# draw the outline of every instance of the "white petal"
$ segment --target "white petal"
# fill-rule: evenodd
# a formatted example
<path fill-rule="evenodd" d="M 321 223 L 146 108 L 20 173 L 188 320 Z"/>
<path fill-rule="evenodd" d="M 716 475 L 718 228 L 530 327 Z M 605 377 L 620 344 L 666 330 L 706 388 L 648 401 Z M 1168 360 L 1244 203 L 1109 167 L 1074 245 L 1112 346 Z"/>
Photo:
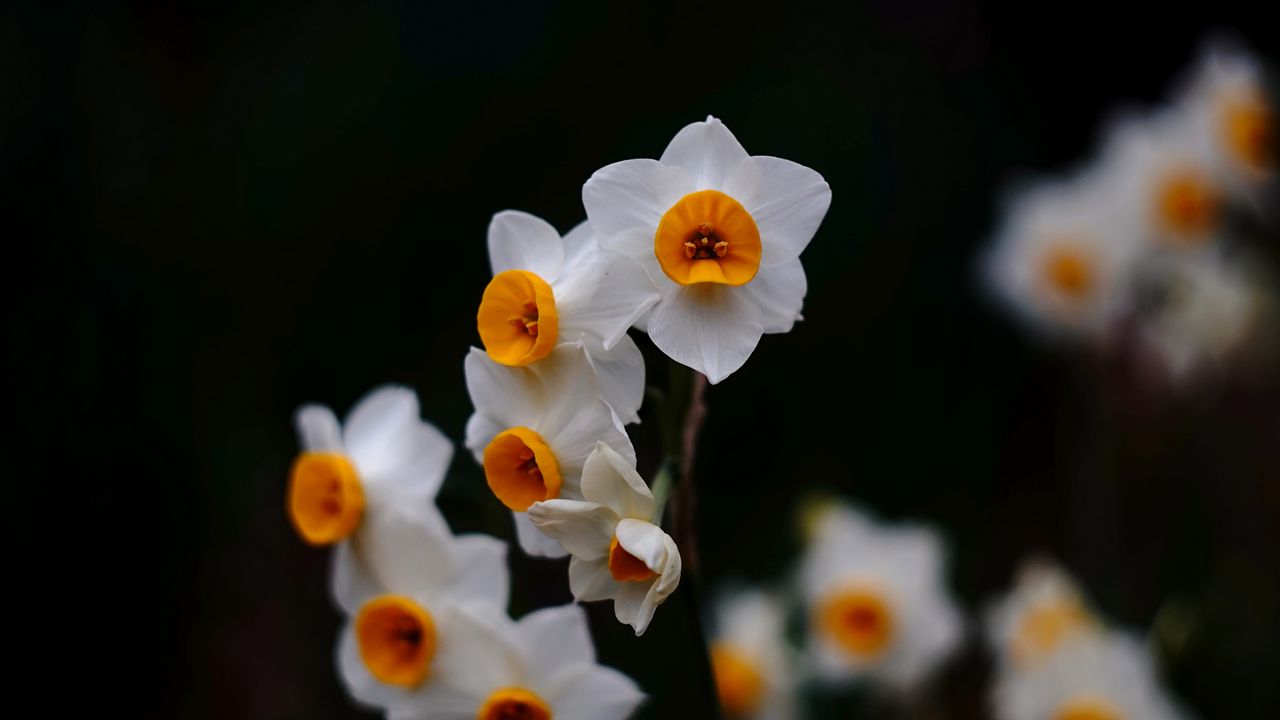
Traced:
<path fill-rule="evenodd" d="M 500 433 L 509 427 L 496 422 L 491 418 L 476 411 L 468 420 L 465 429 L 465 446 L 471 453 L 476 462 L 482 464 L 484 451 L 488 444 Z"/>
<path fill-rule="evenodd" d="M 648 627 L 657 608 L 678 586 L 681 573 L 681 560 L 678 549 L 672 539 L 656 527 L 658 548 L 653 548 L 655 535 L 652 531 L 640 527 L 636 526 L 628 527 L 619 526 L 619 545 L 646 563 L 659 575 L 646 583 L 627 582 L 621 583 L 615 599 L 615 614 L 619 621 L 629 624 L 634 628 L 637 636 L 642 635 Z"/>
<path fill-rule="evenodd" d="M 352 620 L 343 628 L 340 635 L 336 652 L 336 658 L 339 675 L 350 696 L 362 705 L 383 710 L 393 707 L 402 707 L 411 702 L 412 698 L 409 692 L 397 686 L 384 684 L 373 677 L 361 658 Z"/>
<path fill-rule="evenodd" d="M 553 499 L 532 504 L 527 513 L 528 517 L 543 534 L 558 541 L 572 556 L 592 560 L 607 556 L 619 517 L 611 510 L 595 503 L 575 500 Z"/>
<path fill-rule="evenodd" d="M 589 253 L 599 250 L 599 245 L 589 222 L 584 220 L 572 228 L 562 239 L 564 250 L 564 268 L 570 268 Z"/>
<path fill-rule="evenodd" d="M 584 334 L 600 342 L 606 350 L 613 348 L 639 318 L 648 313 L 660 297 L 643 268 L 629 257 L 615 251 L 598 251 L 588 254 L 565 273 L 563 280 L 555 286 L 556 308 L 560 318 L 559 332 L 563 338 L 574 339 Z"/>
<path fill-rule="evenodd" d="M 433 425 L 418 419 L 402 432 L 396 449 L 397 457 L 393 465 L 389 465 L 378 474 L 361 475 L 367 489 L 375 484 L 379 493 L 394 492 L 400 503 L 433 503 L 443 482 L 453 455 L 453 443 Z"/>
<path fill-rule="evenodd" d="M 652 618 L 657 606 L 662 604 L 677 588 L 680 580 L 682 569 L 682 560 L 678 549 L 673 539 L 664 533 L 663 537 L 664 549 L 663 563 L 659 571 L 659 576 L 649 587 L 642 606 L 641 617 Z M 647 626 L 647 618 L 644 625 Z"/>
<path fill-rule="evenodd" d="M 483 350 L 472 347 L 464 362 L 464 372 L 468 391 L 476 411 L 504 429 L 527 424 L 540 415 L 540 406 L 543 401 L 543 391 L 538 376 L 527 368 L 504 366 L 490 359 Z M 474 453 L 476 449 L 471 443 L 472 437 L 468 434 L 468 446 Z"/>
<path fill-rule="evenodd" d="M 616 583 L 616 591 L 614 597 L 615 618 L 620 622 L 631 626 L 634 630 L 637 637 L 643 634 L 651 622 L 654 608 L 650 606 L 646 615 L 645 602 L 649 589 L 657 580 L 653 579 L 646 582 L 624 582 Z"/>
<path fill-rule="evenodd" d="M 646 250 L 652 255 L 652 238 L 662 215 L 684 195 L 697 189 L 694 179 L 682 170 L 651 159 L 636 159 L 614 163 L 596 171 L 583 187 L 583 202 L 593 231 L 603 247 L 610 247 L 608 241 L 616 235 L 635 228 L 643 228 L 649 231 L 649 246 Z"/>
<path fill-rule="evenodd" d="M 628 518 L 620 520 L 615 530 L 619 546 L 646 565 L 649 569 L 657 573 L 662 572 L 667 560 L 666 534 L 657 526 L 647 521 Z"/>
<path fill-rule="evenodd" d="M 566 675 L 549 694 L 548 700 L 555 710 L 555 720 L 626 720 L 646 698 L 635 682 L 625 675 L 611 668 L 600 666 L 593 666 L 580 672 Z"/>
<path fill-rule="evenodd" d="M 569 582 L 571 591 L 577 601 L 586 602 L 608 599 L 614 597 L 619 584 L 612 576 L 607 565 L 607 559 L 585 560 L 572 556 L 569 567 Z"/>
<path fill-rule="evenodd" d="M 604 442 L 634 462 L 635 453 L 629 438 L 609 406 L 602 398 L 584 349 L 579 346 L 560 346 L 549 356 L 531 368 L 544 381 L 543 392 L 546 399 L 543 417 L 533 428 L 553 450 L 565 482 L 562 494 L 566 497 L 577 497 L 579 476 L 584 462 L 597 442 Z"/>
<path fill-rule="evenodd" d="M 432 665 L 432 673 L 438 682 L 460 694 L 473 698 L 472 713 L 476 711 L 491 692 L 502 687 L 521 686 L 525 679 L 526 673 L 520 647 L 516 641 L 516 626 L 505 614 L 477 612 L 473 609 L 452 605 L 439 612 L 437 653 Z"/>
<path fill-rule="evenodd" d="M 760 231 L 764 258 L 794 258 L 801 253 L 815 234 L 831 203 L 831 189 L 820 174 L 802 165 L 776 157 L 754 156 L 750 162 L 737 165 L 725 185 L 725 192 L 741 202 L 751 215 Z"/>
<path fill-rule="evenodd" d="M 488 604 L 499 612 L 505 612 L 508 602 L 510 581 L 507 563 L 507 544 L 486 534 L 470 534 L 456 537 L 454 541 L 457 574 L 446 591 L 463 605 Z"/>
<path fill-rule="evenodd" d="M 295 414 L 294 419 L 299 438 L 299 442 L 303 450 L 314 452 L 344 452 L 340 429 L 335 415 L 328 407 L 313 404 L 301 407 Z"/>
<path fill-rule="evenodd" d="M 584 498 L 610 509 L 620 518 L 635 518 L 648 521 L 652 518 L 655 508 L 655 502 L 650 490 L 635 469 L 634 459 L 623 456 L 604 443 L 598 443 L 584 465 L 582 480 L 582 490 Z"/>
<path fill-rule="evenodd" d="M 717 383 L 742 366 L 755 348 L 764 330 L 758 310 L 741 288 L 709 284 L 679 286 L 673 285 L 648 317 L 647 323 L 650 336 L 655 345 L 671 358 L 706 375 L 712 384 Z"/>
<path fill-rule="evenodd" d="M 785 333 L 791 330 L 795 322 L 801 318 L 801 311 L 807 288 L 807 281 L 804 269 L 799 259 L 793 258 L 761 266 L 759 272 L 751 282 L 738 289 L 744 292 L 755 307 L 765 333 Z"/>
<path fill-rule="evenodd" d="M 496 214 L 491 221 L 488 232 L 488 245 L 491 267 L 494 274 L 513 269 L 533 272 L 549 283 L 556 281 L 564 262 L 564 246 L 558 231 L 544 220 L 525 212 L 508 210 Z"/>
<path fill-rule="evenodd" d="M 723 123 L 711 117 L 708 121 L 691 123 L 679 131 L 669 144 L 659 161 L 665 165 L 681 167 L 693 178 L 697 189 L 720 189 L 725 183 L 726 178 L 732 169 L 749 159 L 747 152 Z"/>
<path fill-rule="evenodd" d="M 589 360 L 595 372 L 600 394 L 624 424 L 631 424 L 640 422 L 638 411 L 643 403 L 645 391 L 645 368 L 643 356 L 630 335 L 623 334 L 612 350 L 604 350 L 603 346 L 584 342 Z"/>
<path fill-rule="evenodd" d="M 357 402 L 347 417 L 344 427 L 344 443 L 362 477 L 366 479 L 380 476 L 401 466 L 415 449 L 414 436 L 418 424 L 422 422 L 419 416 L 419 404 L 415 392 L 407 387 L 389 385 L 374 389 Z"/>
<path fill-rule="evenodd" d="M 547 608 L 530 613 L 518 622 L 516 631 L 518 640 L 528 661 L 530 684 L 540 690 L 553 685 L 558 676 L 594 665 L 595 655 L 585 613 L 579 605 L 570 604 L 562 606 Z M 549 702 L 560 716 L 560 708 L 551 697 L 546 697 Z"/>
<path fill-rule="evenodd" d="M 369 503 L 356 534 L 336 549 L 332 581 L 335 598 L 343 609 L 352 612 L 373 593 L 433 593 L 450 583 L 456 568 L 452 538 L 443 519 L 433 505 L 382 506 L 377 503 Z"/>
<path fill-rule="evenodd" d="M 559 541 L 545 535 L 538 530 L 525 512 L 512 512 L 516 529 L 517 538 L 522 550 L 527 554 L 535 557 L 556 558 L 564 557 L 569 554 L 561 545 Z"/>

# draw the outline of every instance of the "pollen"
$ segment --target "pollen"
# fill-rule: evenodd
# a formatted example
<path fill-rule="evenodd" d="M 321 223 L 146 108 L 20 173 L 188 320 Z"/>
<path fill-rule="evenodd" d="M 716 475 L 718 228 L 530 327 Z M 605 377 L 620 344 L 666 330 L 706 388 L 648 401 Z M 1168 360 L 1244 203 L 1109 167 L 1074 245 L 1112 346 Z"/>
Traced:
<path fill-rule="evenodd" d="M 1050 287 L 1059 294 L 1072 299 L 1081 299 L 1089 293 L 1094 283 L 1092 264 L 1086 254 L 1077 248 L 1064 246 L 1053 249 L 1046 255 L 1044 265 L 1045 278 Z"/>
<path fill-rule="evenodd" d="M 752 216 L 737 200 L 717 190 L 701 190 L 684 196 L 663 215 L 656 230 L 654 250 L 660 266 L 669 279 L 683 285 L 714 283 L 736 286 L 750 282 L 758 271 L 762 253 L 760 234 Z"/>
<path fill-rule="evenodd" d="M 483 465 L 487 482 L 497 498 L 512 511 L 524 512 L 533 503 L 558 497 L 563 482 L 554 453 L 537 432 L 525 427 L 515 427 L 500 433 L 486 447 L 483 456 Z"/>
<path fill-rule="evenodd" d="M 1171 174 L 1163 180 L 1158 191 L 1157 205 L 1160 222 L 1168 230 L 1185 240 L 1203 240 L 1215 226 L 1218 218 L 1220 199 L 1215 189 L 1197 172 L 1185 170 Z"/>
<path fill-rule="evenodd" d="M 481 707 L 477 715 L 477 720 L 552 720 L 553 715 L 550 706 L 541 698 L 530 690 L 512 687 L 499 689 L 491 694 Z"/>
<path fill-rule="evenodd" d="M 715 643 L 710 650 L 715 684 L 720 703 L 726 715 L 733 717 L 752 715 L 759 709 L 765 688 L 763 676 L 753 661 L 744 653 L 732 646 L 722 643 Z"/>
<path fill-rule="evenodd" d="M 552 289 L 542 278 L 531 272 L 520 270 L 508 270 L 496 275 L 485 289 L 477 315 L 478 331 L 487 353 L 494 361 L 510 366 L 528 365 L 548 355 L 554 348 L 557 340 L 558 318 Z"/>
<path fill-rule="evenodd" d="M 366 667 L 375 678 L 384 683 L 409 688 L 419 685 L 426 679 L 431 661 L 436 651 L 436 631 L 432 617 L 427 611 L 410 598 L 397 595 L 386 595 L 375 598 L 361 607 L 355 622 L 355 631 L 361 657 Z"/>
<path fill-rule="evenodd" d="M 1082 696 L 1069 699 L 1061 705 L 1053 716 L 1053 720 L 1126 720 L 1123 713 L 1118 710 L 1113 704 L 1101 698 L 1090 696 Z"/>
<path fill-rule="evenodd" d="M 1273 169 L 1275 161 L 1275 120 L 1273 112 L 1264 99 L 1256 93 L 1250 93 L 1246 97 L 1234 99 L 1227 104 L 1223 117 L 1225 139 L 1228 147 L 1237 160 L 1252 171 L 1263 172 Z"/>
<path fill-rule="evenodd" d="M 657 576 L 643 561 L 631 554 L 619 544 L 616 536 L 611 540 L 608 558 L 608 567 L 613 578 L 620 582 L 643 582 Z"/>
<path fill-rule="evenodd" d="M 856 588 L 834 593 L 819 604 L 817 610 L 816 625 L 839 647 L 851 655 L 864 659 L 870 659 L 878 656 L 889 646 L 894 634 L 894 619 L 888 604 L 879 592 L 866 588 Z"/>
<path fill-rule="evenodd" d="M 291 470 L 287 509 L 291 522 L 304 541 L 312 545 L 327 545 L 340 541 L 353 533 L 359 525 L 364 507 L 363 491 L 356 469 L 345 456 L 335 453 L 304 452 L 295 461 Z"/>
<path fill-rule="evenodd" d="M 1024 663 L 1045 657 L 1054 651 L 1064 639 L 1073 633 L 1090 626 L 1091 620 L 1088 614 L 1075 598 L 1067 598 L 1038 604 L 1025 612 L 1018 624 L 1011 642 L 1011 651 L 1015 662 Z"/>

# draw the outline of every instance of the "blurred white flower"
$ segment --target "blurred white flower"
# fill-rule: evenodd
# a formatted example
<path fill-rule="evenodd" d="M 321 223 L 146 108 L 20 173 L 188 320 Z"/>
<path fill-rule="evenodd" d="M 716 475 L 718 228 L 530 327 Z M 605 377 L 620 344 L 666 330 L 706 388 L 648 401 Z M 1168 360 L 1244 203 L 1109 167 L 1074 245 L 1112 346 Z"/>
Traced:
<path fill-rule="evenodd" d="M 379 569 L 371 558 L 390 552 L 390 544 L 407 533 L 448 534 L 447 526 L 434 501 L 453 454 L 453 444 L 431 424 L 420 419 L 417 395 L 406 387 L 384 386 L 371 391 L 354 406 L 342 427 L 330 409 L 319 405 L 303 406 L 294 417 L 303 451 L 292 465 L 286 509 L 295 528 L 305 541 L 314 545 L 336 545 L 334 564 L 336 575 L 356 572 L 377 575 Z"/>
<path fill-rule="evenodd" d="M 1002 668 L 1026 668 L 1042 662 L 1077 634 L 1096 632 L 1100 627 L 1074 580 L 1057 566 L 1043 561 L 1027 563 L 1020 571 L 1015 584 L 1009 594 L 991 606 L 986 615 L 986 628 L 989 643 L 995 652 Z"/>
<path fill-rule="evenodd" d="M 802 560 L 800 580 L 809 618 L 809 648 L 816 672 L 829 679 L 865 677 L 899 690 L 908 689 L 922 679 L 958 646 L 962 631 L 960 615 L 944 588 L 944 551 L 934 531 L 923 527 L 879 525 L 849 506 L 833 505 L 815 520 L 813 536 Z"/>
<path fill-rule="evenodd" d="M 583 187 L 583 200 L 591 226 L 603 247 L 622 252 L 641 263 L 661 295 L 661 300 L 637 326 L 646 329 L 655 345 L 670 357 L 706 375 L 711 383 L 719 382 L 743 365 L 764 333 L 787 333 L 799 317 L 807 285 L 799 256 L 814 235 L 830 204 L 830 188 L 817 172 L 787 160 L 765 156 L 749 156 L 721 121 L 710 118 L 687 126 L 676 135 L 659 160 L 640 159 L 617 162 L 596 172 Z"/>
<path fill-rule="evenodd" d="M 1110 187 L 1106 179 L 1091 171 L 1066 181 L 1042 182 L 1014 195 L 1001 226 L 989 250 L 984 268 L 989 288 L 1034 329 L 1048 335 L 1082 335 L 1100 341 L 1118 317 L 1128 310 L 1132 272 L 1141 249 L 1140 239 L 1109 198 Z"/>
<path fill-rule="evenodd" d="M 465 445 L 483 466 L 488 485 L 500 501 L 513 511 L 520 545 L 528 554 L 560 558 L 566 553 L 556 541 L 541 534 L 529 521 L 524 512 L 535 502 L 556 498 L 582 498 L 580 486 L 584 463 L 597 442 L 603 442 L 634 463 L 635 451 L 618 418 L 600 395 L 586 352 L 579 344 L 559 345 L 540 361 L 523 367 L 499 365 L 478 349 L 472 348 L 464 363 L 467 387 L 476 410 L 467 423 Z"/>
<path fill-rule="evenodd" d="M 1075 636 L 1042 663 L 1024 672 L 1005 672 L 1000 675 L 995 690 L 995 715 L 1000 720 L 1175 720 L 1184 716 L 1159 686 L 1151 660 L 1142 646 L 1132 638 L 1117 632 L 1083 634 Z"/>
<path fill-rule="evenodd" d="M 562 238 L 548 222 L 527 213 L 506 210 L 494 216 L 489 228 L 488 246 L 493 277 L 483 295 L 477 316 L 479 333 L 489 358 L 504 365 L 522 366 L 544 359 L 558 344 L 582 342 L 593 362 L 603 397 L 626 423 L 637 422 L 644 391 L 644 364 L 639 350 L 627 334 L 627 330 L 660 299 L 640 265 L 619 253 L 601 250 L 584 221 Z"/>
<path fill-rule="evenodd" d="M 798 661 L 785 639 L 786 611 L 780 599 L 760 590 L 749 589 L 730 592 L 717 597 L 712 609 L 710 649 L 715 681 L 721 708 L 727 717 L 739 720 L 790 720 L 797 717 L 795 691 Z"/>
<path fill-rule="evenodd" d="M 645 698 L 632 680 L 616 670 L 597 664 L 583 609 L 572 605 L 539 610 L 526 616 L 517 623 L 505 617 L 497 618 L 462 612 L 458 614 L 460 642 L 447 646 L 441 643 L 439 687 L 424 695 L 424 702 L 412 711 L 391 711 L 391 720 L 620 720 L 628 718 Z"/>
<path fill-rule="evenodd" d="M 645 632 L 656 609 L 678 586 L 681 570 L 681 557 L 674 541 L 651 521 L 656 510 L 653 495 L 635 470 L 635 458 L 622 456 L 605 443 L 599 443 L 588 458 L 582 472 L 581 491 L 583 500 L 546 500 L 529 507 L 529 516 L 535 526 L 545 534 L 558 540 L 572 556 L 569 568 L 570 589 L 579 602 L 613 599 L 616 619 L 633 627 L 637 636 Z"/>

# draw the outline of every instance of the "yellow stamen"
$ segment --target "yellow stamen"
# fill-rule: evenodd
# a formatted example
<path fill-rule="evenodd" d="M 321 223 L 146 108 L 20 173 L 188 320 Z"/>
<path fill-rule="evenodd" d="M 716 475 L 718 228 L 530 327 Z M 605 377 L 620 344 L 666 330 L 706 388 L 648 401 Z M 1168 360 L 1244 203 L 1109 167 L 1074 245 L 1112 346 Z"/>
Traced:
<path fill-rule="evenodd" d="M 891 642 L 894 632 L 894 620 L 888 604 L 880 593 L 868 588 L 854 588 L 834 593 L 818 604 L 816 624 L 841 648 L 852 655 L 866 659 L 877 657 Z"/>
<path fill-rule="evenodd" d="M 313 545 L 325 545 L 337 542 L 351 535 L 359 525 L 364 507 L 364 498 L 361 484 L 355 468 L 345 456 L 334 453 L 304 452 L 295 461 L 291 471 L 287 509 L 291 522 L 304 541 Z"/>
<path fill-rule="evenodd" d="M 1125 720 L 1123 714 L 1111 703 L 1101 698 L 1090 696 L 1081 696 L 1067 700 L 1062 704 L 1053 716 L 1053 720 Z"/>
<path fill-rule="evenodd" d="M 559 497 L 562 479 L 555 456 L 551 449 L 535 431 L 524 427 L 515 427 L 500 433 L 486 447 L 483 456 L 483 465 L 487 481 L 495 496 L 510 509 L 522 512 L 535 502 Z"/>
<path fill-rule="evenodd" d="M 715 683 L 721 706 L 727 716 L 748 716 L 754 713 L 759 707 L 764 692 L 764 681 L 761 673 L 748 656 L 737 649 L 723 643 L 714 643 L 710 650 Z"/>
<path fill-rule="evenodd" d="M 608 561 L 608 566 L 613 578 L 620 582 L 644 582 L 657 575 L 642 561 L 621 547 L 616 536 L 611 540 Z"/>
<path fill-rule="evenodd" d="M 477 316 L 478 331 L 487 353 L 494 361 L 511 366 L 527 365 L 548 355 L 554 348 L 557 340 L 558 316 L 551 287 L 535 273 L 521 270 L 507 270 L 496 275 L 485 289 Z"/>
<path fill-rule="evenodd" d="M 477 720 L 552 720 L 552 711 L 549 705 L 536 694 L 526 689 L 513 687 L 499 689 L 488 697 L 477 713 Z"/>
<path fill-rule="evenodd" d="M 427 677 L 430 664 L 436 650 L 436 632 L 432 617 L 426 610 L 408 597 L 393 595 L 376 597 L 361 607 L 355 622 L 355 630 L 360 653 L 365 666 L 374 677 L 384 683 L 410 688 L 418 685 Z"/>
<path fill-rule="evenodd" d="M 671 280 L 680 284 L 716 283 L 737 286 L 751 281 L 758 271 L 762 253 L 760 234 L 752 216 L 737 200 L 716 190 L 702 190 L 685 195 L 664 214 L 655 233 L 654 251 L 661 268 Z"/>

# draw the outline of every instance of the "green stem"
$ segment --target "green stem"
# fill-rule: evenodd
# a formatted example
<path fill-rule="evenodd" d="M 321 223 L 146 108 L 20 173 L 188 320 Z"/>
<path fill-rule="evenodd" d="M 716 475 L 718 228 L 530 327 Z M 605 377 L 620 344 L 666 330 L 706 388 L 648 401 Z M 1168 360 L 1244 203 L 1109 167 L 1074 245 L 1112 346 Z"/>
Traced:
<path fill-rule="evenodd" d="M 672 487 L 678 460 L 668 455 L 662 462 L 651 486 L 651 490 L 655 503 L 655 509 L 652 521 L 654 525 L 661 526 L 662 521 Z"/>

